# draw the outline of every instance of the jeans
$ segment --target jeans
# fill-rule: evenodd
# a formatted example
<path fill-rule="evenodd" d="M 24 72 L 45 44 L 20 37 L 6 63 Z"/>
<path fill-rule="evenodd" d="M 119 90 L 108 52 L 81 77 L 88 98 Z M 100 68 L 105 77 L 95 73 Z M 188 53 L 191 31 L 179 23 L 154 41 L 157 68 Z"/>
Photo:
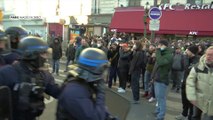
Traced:
<path fill-rule="evenodd" d="M 110 71 L 109 72 L 109 76 L 108 87 L 111 88 L 112 86 L 112 82 L 113 78 L 115 83 L 116 82 L 117 74 L 117 67 L 113 66 L 112 65 L 109 69 Z"/>
<path fill-rule="evenodd" d="M 136 101 L 140 100 L 139 99 L 140 94 L 139 90 L 140 90 L 139 86 L 140 74 L 142 72 L 138 71 L 134 71 L 131 75 L 131 87 L 133 95 L 133 99 Z"/>
<path fill-rule="evenodd" d="M 65 71 L 69 70 L 68 69 L 68 67 L 71 61 L 71 65 L 73 62 L 73 60 L 68 60 L 67 58 L 66 67 Z"/>
<path fill-rule="evenodd" d="M 146 70 L 144 76 L 144 88 L 145 92 L 148 92 L 149 90 L 149 85 L 151 77 L 151 73 L 150 72 Z"/>
<path fill-rule="evenodd" d="M 128 79 L 128 71 L 124 70 L 122 70 L 118 69 L 119 85 L 119 87 L 123 88 L 124 90 L 126 88 L 126 84 Z"/>
<path fill-rule="evenodd" d="M 155 88 L 154 83 L 151 83 L 150 90 L 149 90 L 151 97 L 155 98 L 155 91 L 154 86 Z"/>
<path fill-rule="evenodd" d="M 59 73 L 60 61 L 61 60 L 55 60 L 53 59 L 52 65 L 53 69 L 52 67 L 52 73 L 57 72 L 55 73 Z"/>
<path fill-rule="evenodd" d="M 157 112 L 157 119 L 164 119 L 166 111 L 166 100 L 167 94 L 168 90 L 167 92 L 168 86 L 166 84 L 158 82 L 156 82 L 154 83 L 155 87 L 155 95 L 158 105 L 155 111 L 156 114 Z"/>
<path fill-rule="evenodd" d="M 183 71 L 176 71 L 172 70 L 171 73 L 171 77 L 173 81 L 173 87 L 177 87 L 175 88 L 179 89 L 181 88 L 181 81 L 183 78 Z"/>

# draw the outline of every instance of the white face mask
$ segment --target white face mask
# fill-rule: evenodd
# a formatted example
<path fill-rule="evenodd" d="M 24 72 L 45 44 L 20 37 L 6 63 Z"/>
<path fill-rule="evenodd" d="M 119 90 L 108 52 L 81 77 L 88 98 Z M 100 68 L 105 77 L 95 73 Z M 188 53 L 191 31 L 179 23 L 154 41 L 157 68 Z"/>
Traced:
<path fill-rule="evenodd" d="M 102 45 L 101 44 L 97 44 L 97 47 L 101 47 Z"/>
<path fill-rule="evenodd" d="M 135 50 L 136 49 L 136 45 L 133 45 L 133 49 Z"/>
<path fill-rule="evenodd" d="M 161 47 L 161 49 L 160 47 L 161 51 L 165 49 L 166 48 Z"/>

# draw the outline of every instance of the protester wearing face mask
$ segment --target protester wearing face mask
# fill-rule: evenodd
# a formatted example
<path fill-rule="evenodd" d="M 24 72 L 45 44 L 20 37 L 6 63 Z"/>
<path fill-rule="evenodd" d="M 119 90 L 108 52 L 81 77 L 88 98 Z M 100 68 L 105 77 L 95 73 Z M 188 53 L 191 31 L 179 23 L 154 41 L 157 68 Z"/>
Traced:
<path fill-rule="evenodd" d="M 104 43 L 105 42 L 101 39 L 97 41 L 97 48 L 102 50 L 106 53 L 104 54 L 107 54 L 108 50 Z"/>
<path fill-rule="evenodd" d="M 133 51 L 132 58 L 130 64 L 129 71 L 129 75 L 131 75 L 131 86 L 133 97 L 133 103 L 135 104 L 139 104 L 140 102 L 140 94 L 139 83 L 141 71 L 144 66 L 145 66 L 145 62 L 144 60 L 145 54 L 143 50 L 142 49 L 143 47 L 140 41 L 135 41 L 134 45 L 133 46 Z"/>
<path fill-rule="evenodd" d="M 158 48 L 156 52 L 156 63 L 155 63 L 151 79 L 156 82 L 154 82 L 155 89 L 155 93 L 158 105 L 155 110 L 155 112 L 157 119 L 155 120 L 164 120 L 165 115 L 166 111 L 166 103 L 167 91 L 169 83 L 169 74 L 172 64 L 172 57 L 173 59 L 172 50 L 167 46 L 169 45 L 167 40 L 160 40 L 158 46 Z"/>
<path fill-rule="evenodd" d="M 191 103 L 190 102 L 187 98 L 186 93 L 186 80 L 191 70 L 199 61 L 199 56 L 197 55 L 198 51 L 198 47 L 194 45 L 192 45 L 188 47 L 185 52 L 184 65 L 185 65 L 184 74 L 183 80 L 181 88 L 181 97 L 182 101 L 183 109 L 181 114 L 175 117 L 176 120 L 180 120 L 184 119 L 193 120 L 197 118 L 201 117 L 202 111 L 198 108 Z"/>
<path fill-rule="evenodd" d="M 112 86 L 112 81 L 114 78 L 114 85 L 116 85 L 117 72 L 117 68 L 119 56 L 119 51 L 118 47 L 116 43 L 113 43 L 110 48 L 110 49 L 107 53 L 108 60 L 110 61 L 109 75 L 108 86 L 110 89 Z"/>

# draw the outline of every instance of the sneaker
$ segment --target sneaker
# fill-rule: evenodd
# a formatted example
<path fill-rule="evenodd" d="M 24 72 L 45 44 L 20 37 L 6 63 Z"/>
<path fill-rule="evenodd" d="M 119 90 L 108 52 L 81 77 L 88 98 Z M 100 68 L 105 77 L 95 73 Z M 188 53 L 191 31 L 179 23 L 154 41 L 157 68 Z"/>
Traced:
<path fill-rule="evenodd" d="M 187 117 L 186 117 L 181 114 L 177 116 L 175 116 L 175 119 L 177 120 L 187 120 Z"/>
<path fill-rule="evenodd" d="M 152 97 L 148 100 L 149 103 L 150 101 L 150 103 L 155 101 L 155 99 L 156 98 Z"/>
<path fill-rule="evenodd" d="M 126 91 L 125 90 L 121 88 L 120 90 L 119 88 L 117 92 L 120 93 L 125 93 Z"/>
<path fill-rule="evenodd" d="M 116 89 L 119 90 L 123 88 L 119 87 Z"/>
<path fill-rule="evenodd" d="M 157 107 L 158 107 L 158 102 L 154 105 Z"/>

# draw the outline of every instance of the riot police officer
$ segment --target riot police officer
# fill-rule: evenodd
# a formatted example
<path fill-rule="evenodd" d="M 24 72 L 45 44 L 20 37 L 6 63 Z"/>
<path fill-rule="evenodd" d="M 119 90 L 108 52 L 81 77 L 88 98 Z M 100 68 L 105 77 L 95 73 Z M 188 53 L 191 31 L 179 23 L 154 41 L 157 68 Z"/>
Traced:
<path fill-rule="evenodd" d="M 9 43 L 10 47 L 10 52 L 6 55 L 4 55 L 4 57 L 6 64 L 12 64 L 18 61 L 20 57 L 20 54 L 17 49 L 19 41 L 23 38 L 27 36 L 28 34 L 27 30 L 25 28 L 21 27 L 10 27 L 6 29 L 5 32 L 6 36 L 8 37 L 10 42 L 9 41 L 10 45 Z"/>
<path fill-rule="evenodd" d="M 21 58 L 20 62 L 17 63 L 12 65 L 7 65 L 0 68 L 0 85 L 8 86 L 11 89 L 13 101 L 12 105 L 13 113 L 13 120 L 35 120 L 35 118 L 41 115 L 45 107 L 44 100 L 44 93 L 45 93 L 54 97 L 57 98 L 60 92 L 60 89 L 56 83 L 55 85 L 54 79 L 50 73 L 39 68 L 43 67 L 46 60 L 48 58 L 47 53 L 48 45 L 42 39 L 35 37 L 30 36 L 22 39 L 18 45 L 18 49 L 21 53 Z"/>
<path fill-rule="evenodd" d="M 57 118 L 57 120 L 105 120 L 108 115 L 108 113 L 105 108 L 105 96 L 104 85 L 103 74 L 107 69 L 108 65 L 108 61 L 106 55 L 102 50 L 95 48 L 85 48 L 81 53 L 78 60 L 76 65 L 71 65 L 66 82 L 66 84 L 64 84 L 63 90 L 60 95 L 58 99 Z"/>
<path fill-rule="evenodd" d="M 7 49 L 9 49 L 8 46 L 10 45 L 6 44 L 10 41 L 9 40 L 4 31 L 0 29 L 0 66 L 6 65 L 5 64 L 4 56 L 3 55 L 7 53 Z"/>
<path fill-rule="evenodd" d="M 17 49 L 19 41 L 23 38 L 29 35 L 28 34 L 28 33 L 26 29 L 22 27 L 10 27 L 6 29 L 5 32 L 8 36 L 9 35 L 10 38 L 9 38 L 11 42 L 11 48 L 13 49 Z"/>

